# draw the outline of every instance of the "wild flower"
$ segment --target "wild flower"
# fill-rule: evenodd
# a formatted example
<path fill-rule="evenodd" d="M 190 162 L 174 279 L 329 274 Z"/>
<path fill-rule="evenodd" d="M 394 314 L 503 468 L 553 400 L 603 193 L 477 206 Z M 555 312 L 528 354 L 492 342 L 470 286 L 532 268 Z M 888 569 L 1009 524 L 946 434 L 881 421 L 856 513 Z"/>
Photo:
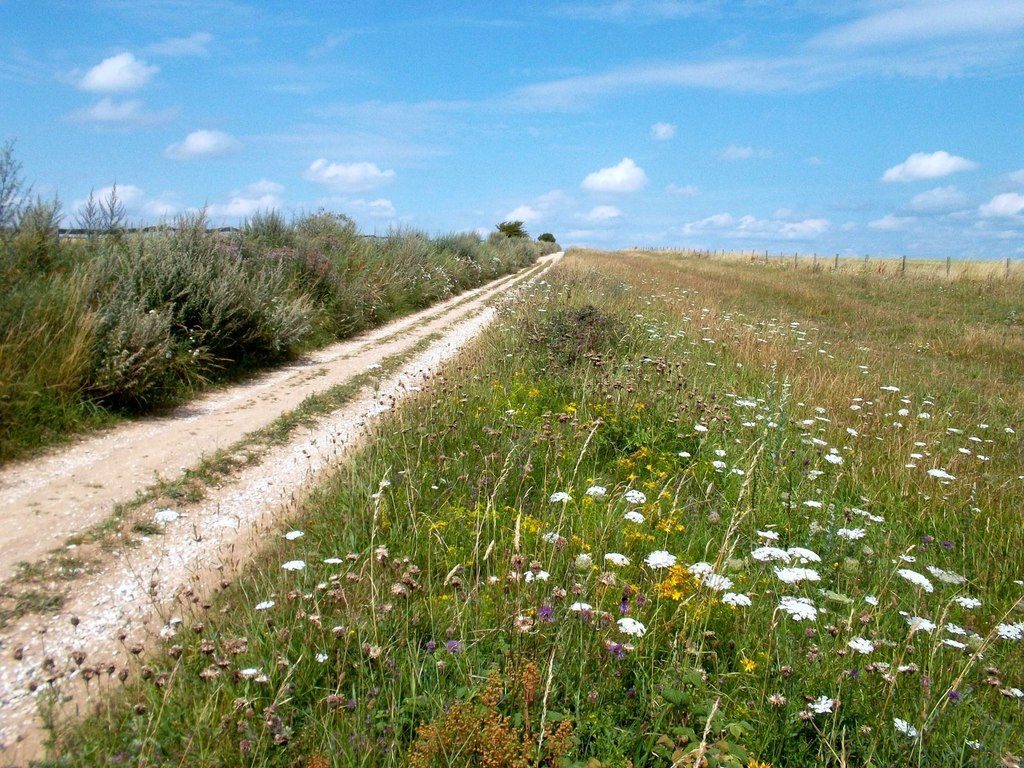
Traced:
<path fill-rule="evenodd" d="M 574 561 L 574 566 L 577 571 L 588 571 L 593 565 L 593 558 L 588 554 L 582 553 L 576 557 Z"/>
<path fill-rule="evenodd" d="M 981 601 L 976 598 L 968 596 L 959 596 L 953 599 L 957 603 L 962 607 L 966 609 L 973 609 L 981 606 Z"/>
<path fill-rule="evenodd" d="M 785 596 L 780 599 L 778 608 L 786 613 L 792 618 L 797 621 L 812 620 L 816 619 L 818 615 L 818 610 L 810 599 L 802 597 L 789 596 Z"/>
<path fill-rule="evenodd" d="M 547 532 L 541 536 L 541 540 L 549 544 L 556 544 L 561 537 L 557 532 Z"/>
<path fill-rule="evenodd" d="M 1013 624 L 1000 623 L 995 628 L 996 633 L 1000 638 L 1013 641 L 1017 641 L 1024 640 L 1024 622 Z"/>
<path fill-rule="evenodd" d="M 835 700 L 824 695 L 822 695 L 807 704 L 807 709 L 813 714 L 827 714 L 832 713 L 835 706 Z"/>
<path fill-rule="evenodd" d="M 263 611 L 272 608 L 276 603 L 272 600 L 267 600 L 256 604 L 254 607 L 256 611 Z"/>
<path fill-rule="evenodd" d="M 815 581 L 820 581 L 820 576 L 817 571 L 807 568 L 793 567 L 781 568 L 775 567 L 774 572 L 777 578 L 786 583 L 797 583 L 804 580 Z"/>
<path fill-rule="evenodd" d="M 763 546 L 757 548 L 751 552 L 751 557 L 762 562 L 769 562 L 775 560 L 789 562 L 791 556 L 787 551 L 776 547 L 768 546 Z"/>
<path fill-rule="evenodd" d="M 307 566 L 303 560 L 292 560 L 286 562 L 281 565 L 282 569 L 289 571 L 297 571 L 302 570 Z"/>
<path fill-rule="evenodd" d="M 852 541 L 862 539 L 866 536 L 867 532 L 864 528 L 841 528 L 836 531 L 837 537 Z"/>
<path fill-rule="evenodd" d="M 643 637 L 647 630 L 646 626 L 642 623 L 632 618 L 621 618 L 617 620 L 617 624 L 620 631 L 625 634 L 636 637 Z"/>
<path fill-rule="evenodd" d="M 930 593 L 934 591 L 934 587 L 929 579 L 920 573 L 909 569 L 899 569 L 897 572 L 900 576 L 921 588 L 926 592 Z"/>
<path fill-rule="evenodd" d="M 749 607 L 752 603 L 751 598 L 746 594 L 727 592 L 722 595 L 721 599 L 722 603 L 735 607 Z"/>
<path fill-rule="evenodd" d="M 604 497 L 607 493 L 607 489 L 603 486 L 597 485 L 589 487 L 586 491 L 586 495 L 595 498 L 599 498 Z"/>
<path fill-rule="evenodd" d="M 938 580 L 948 584 L 959 585 L 966 583 L 967 579 L 962 575 L 934 566 L 930 565 L 925 568 Z"/>
<path fill-rule="evenodd" d="M 771 530 L 757 530 L 756 532 L 758 536 L 768 541 L 776 541 L 780 538 L 780 534 L 778 532 Z"/>
<path fill-rule="evenodd" d="M 546 571 L 542 570 L 535 572 L 529 570 L 524 573 L 524 582 L 531 583 L 535 581 L 548 581 L 550 574 Z"/>
<path fill-rule="evenodd" d="M 625 492 L 624 496 L 626 501 L 631 504 L 640 505 L 646 503 L 647 499 L 646 495 L 642 492 L 634 489 L 630 489 Z"/>
<path fill-rule="evenodd" d="M 731 579 L 723 575 L 712 573 L 705 573 L 700 577 L 703 584 L 710 589 L 717 591 L 723 591 L 731 588 L 734 583 Z"/>
<path fill-rule="evenodd" d="M 790 557 L 795 558 L 800 564 L 817 563 L 821 562 L 821 559 L 819 555 L 811 550 L 801 547 L 790 547 L 787 551 Z"/>
<path fill-rule="evenodd" d="M 569 493 L 562 491 L 552 493 L 548 501 L 551 503 L 566 503 L 571 501 L 571 497 Z"/>
<path fill-rule="evenodd" d="M 642 514 L 634 510 L 635 511 L 630 511 L 624 514 L 624 518 L 625 520 L 633 523 L 640 524 L 644 523 L 646 519 Z"/>
<path fill-rule="evenodd" d="M 575 602 L 569 606 L 569 610 L 575 612 L 579 613 L 592 611 L 593 607 L 589 603 L 583 602 Z"/>
<path fill-rule="evenodd" d="M 303 531 L 297 530 L 293 530 L 284 534 L 284 538 L 289 541 L 293 541 L 299 539 L 305 535 Z"/>
<path fill-rule="evenodd" d="M 675 565 L 677 561 L 675 556 L 664 550 L 657 550 L 652 552 L 646 557 L 645 561 L 648 567 L 656 569 L 669 568 Z"/>
<path fill-rule="evenodd" d="M 874 644 L 862 637 L 856 637 L 847 642 L 848 647 L 861 654 L 871 654 L 875 649 Z"/>
<path fill-rule="evenodd" d="M 922 617 L 906 615 L 905 618 L 909 626 L 912 633 L 923 632 L 930 633 L 936 629 L 936 624 Z"/>
<path fill-rule="evenodd" d="M 605 562 L 617 567 L 624 567 L 630 565 L 630 561 L 629 558 L 622 554 L 614 552 L 605 554 L 604 558 Z"/>
<path fill-rule="evenodd" d="M 934 468 L 928 470 L 927 474 L 932 477 L 942 480 L 955 480 L 955 477 L 944 470 L 939 468 Z"/>

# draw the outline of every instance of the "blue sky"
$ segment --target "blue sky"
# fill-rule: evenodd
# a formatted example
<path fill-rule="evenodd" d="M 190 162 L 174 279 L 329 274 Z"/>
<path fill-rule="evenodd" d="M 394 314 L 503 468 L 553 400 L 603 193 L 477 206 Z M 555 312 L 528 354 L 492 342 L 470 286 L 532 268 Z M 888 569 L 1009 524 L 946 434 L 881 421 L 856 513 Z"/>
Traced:
<path fill-rule="evenodd" d="M 147 222 L 205 205 L 216 223 L 231 223 L 268 206 L 295 213 L 324 207 L 349 214 L 370 232 L 409 225 L 433 232 L 487 228 L 506 218 L 524 219 L 533 234 L 551 230 L 564 243 L 607 247 L 668 245 L 790 252 L 972 257 L 1024 256 L 1024 0 L 743 0 L 550 0 L 543 2 L 290 3 L 229 0 L 0 0 L 0 139 L 13 138 L 26 173 L 41 194 L 59 193 L 70 213 L 89 192 L 117 183 L 134 219 Z"/>

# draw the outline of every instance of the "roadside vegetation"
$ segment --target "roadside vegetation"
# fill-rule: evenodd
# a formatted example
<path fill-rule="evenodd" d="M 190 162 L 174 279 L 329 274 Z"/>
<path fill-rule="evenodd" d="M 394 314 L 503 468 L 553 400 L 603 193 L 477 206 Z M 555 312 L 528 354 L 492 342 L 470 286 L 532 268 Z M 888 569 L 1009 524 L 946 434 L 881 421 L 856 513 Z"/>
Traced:
<path fill-rule="evenodd" d="M 252 216 L 237 232 L 211 232 L 202 213 L 191 214 L 148 232 L 127 232 L 127 216 L 115 190 L 103 200 L 91 199 L 76 218 L 82 237 L 70 240 L 57 237 L 63 214 L 59 200 L 33 199 L 23 180 L 9 143 L 0 154 L 0 348 L 0 462 L 25 455 L 76 432 L 179 402 L 214 383 L 228 380 L 429 305 L 532 263 L 539 255 L 557 250 L 555 244 L 495 233 L 485 241 L 473 232 L 432 237 L 414 230 L 397 230 L 383 237 L 361 236 L 351 218 L 322 211 L 289 221 L 273 210 Z"/>
<path fill-rule="evenodd" d="M 861 275 L 800 274 L 758 264 L 707 262 L 676 255 L 573 253 L 509 307 L 458 364 L 380 424 L 372 440 L 322 486 L 252 564 L 203 607 L 196 601 L 168 618 L 163 642 L 122 670 L 90 669 L 88 658 L 71 661 L 85 679 L 111 679 L 107 702 L 86 720 L 52 724 L 54 766 L 642 766 L 979 766 L 1019 764 L 1024 728 L 1024 535 L 1019 373 L 1024 295 L 983 283 L 899 280 Z"/>

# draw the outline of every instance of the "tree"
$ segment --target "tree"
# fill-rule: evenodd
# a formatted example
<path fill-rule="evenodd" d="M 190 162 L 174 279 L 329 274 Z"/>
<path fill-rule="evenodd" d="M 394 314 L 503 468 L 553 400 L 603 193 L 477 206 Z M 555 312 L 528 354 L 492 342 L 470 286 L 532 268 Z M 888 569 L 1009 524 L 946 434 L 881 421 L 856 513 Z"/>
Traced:
<path fill-rule="evenodd" d="M 550 233 L 543 233 L 536 238 L 540 242 L 544 242 L 557 243 L 556 239 L 554 235 Z"/>
<path fill-rule="evenodd" d="M 12 233 L 19 221 L 25 202 L 32 190 L 25 188 L 24 179 L 21 174 L 22 166 L 14 157 L 14 140 L 8 140 L 0 146 L 0 235 L 8 235 Z"/>
<path fill-rule="evenodd" d="M 508 238 L 526 238 L 530 237 L 524 227 L 524 221 L 504 221 L 496 225 L 498 231 Z"/>

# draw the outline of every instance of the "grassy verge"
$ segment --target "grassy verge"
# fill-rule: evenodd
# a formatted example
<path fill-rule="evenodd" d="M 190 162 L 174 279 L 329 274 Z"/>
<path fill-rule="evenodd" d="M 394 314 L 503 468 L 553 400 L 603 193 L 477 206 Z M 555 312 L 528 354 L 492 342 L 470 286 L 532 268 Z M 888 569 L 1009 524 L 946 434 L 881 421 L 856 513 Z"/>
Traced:
<path fill-rule="evenodd" d="M 676 259 L 573 256 L 504 316 L 435 388 L 386 419 L 375 439 L 312 496 L 288 536 L 281 535 L 208 611 L 189 612 L 160 654 L 133 667 L 124 686 L 94 717 L 56 729 L 53 765 L 481 765 L 640 766 L 993 765 L 1019 756 L 1024 681 L 1021 492 L 1018 440 L 1000 397 L 954 376 L 936 381 L 930 363 L 906 364 L 909 351 L 881 348 L 890 316 L 868 310 L 877 285 L 857 301 L 830 284 L 817 290 L 849 305 L 844 324 L 807 323 L 795 298 L 765 307 Z M 1017 363 L 967 351 L 964 359 L 999 375 Z M 981 293 L 962 311 L 976 324 L 994 326 Z M 770 291 L 784 297 L 790 276 L 785 274 Z"/>

